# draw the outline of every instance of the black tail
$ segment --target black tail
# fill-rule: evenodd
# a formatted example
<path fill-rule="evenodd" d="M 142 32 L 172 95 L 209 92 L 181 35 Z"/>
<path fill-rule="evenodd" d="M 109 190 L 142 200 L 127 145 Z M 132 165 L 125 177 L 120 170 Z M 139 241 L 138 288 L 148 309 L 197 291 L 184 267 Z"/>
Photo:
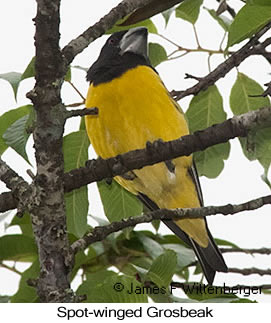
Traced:
<path fill-rule="evenodd" d="M 175 222 L 170 220 L 166 221 L 163 221 L 178 237 L 192 247 L 201 265 L 204 274 L 209 284 L 212 285 L 215 275 L 216 271 L 223 272 L 227 272 L 228 270 L 227 266 L 220 251 L 216 245 L 206 223 L 209 241 L 207 248 L 204 248 L 199 245 L 184 232 L 183 232 Z"/>
<path fill-rule="evenodd" d="M 171 220 L 166 220 L 162 222 L 164 222 L 169 228 L 171 230 L 182 240 L 187 244 L 192 247 L 199 261 L 202 268 L 204 274 L 209 284 L 212 285 L 215 275 L 216 271 L 223 272 L 228 272 L 227 266 L 220 251 L 216 245 L 206 223 L 206 225 L 209 241 L 207 248 L 204 248 L 199 245 L 184 232 L 180 228 L 176 223 Z M 158 206 L 144 194 L 140 193 L 138 197 L 148 209 L 153 210 L 158 209 Z"/>

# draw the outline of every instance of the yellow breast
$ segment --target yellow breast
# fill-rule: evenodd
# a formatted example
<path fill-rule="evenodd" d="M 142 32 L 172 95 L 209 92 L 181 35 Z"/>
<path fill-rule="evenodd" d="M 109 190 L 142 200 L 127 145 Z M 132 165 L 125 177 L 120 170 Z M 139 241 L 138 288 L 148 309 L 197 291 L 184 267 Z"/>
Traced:
<path fill-rule="evenodd" d="M 86 123 L 87 130 L 95 150 L 101 157 L 106 158 L 138 148 L 144 148 L 147 141 L 153 141 L 159 138 L 165 141 L 175 139 L 188 133 L 188 127 L 183 114 L 178 111 L 167 91 L 160 80 L 159 76 L 150 68 L 146 66 L 140 66 L 136 68 L 128 71 L 124 75 L 109 82 L 95 86 L 91 85 L 88 92 L 86 103 L 86 107 L 98 107 L 100 113 L 96 116 L 86 116 Z"/>
<path fill-rule="evenodd" d="M 86 128 L 91 142 L 97 154 L 103 158 L 107 158 L 136 149 L 145 148 L 147 140 L 151 142 L 160 139 L 167 141 L 179 138 L 189 133 L 188 126 L 183 114 L 177 107 L 158 76 L 149 66 L 139 66 L 129 70 L 119 77 L 109 82 L 100 84 L 96 86 L 91 85 L 87 94 L 86 107 L 98 107 L 98 116 L 86 116 Z M 192 163 L 192 157 L 188 156 L 174 159 L 175 174 L 171 173 L 163 162 L 134 171 L 137 177 L 133 180 L 126 180 L 121 177 L 116 177 L 117 181 L 128 190 L 135 194 L 139 192 L 144 193 L 161 208 L 196 207 L 200 205 L 195 186 L 192 179 L 188 173 L 188 169 Z M 199 243 L 206 246 L 208 242 L 204 221 L 198 219 L 177 221 L 181 228 Z"/>

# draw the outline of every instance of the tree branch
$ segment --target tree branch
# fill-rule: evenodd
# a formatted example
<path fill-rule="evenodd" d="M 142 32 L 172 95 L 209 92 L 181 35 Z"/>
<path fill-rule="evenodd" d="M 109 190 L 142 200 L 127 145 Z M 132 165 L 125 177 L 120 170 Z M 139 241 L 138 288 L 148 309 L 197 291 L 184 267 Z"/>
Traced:
<path fill-rule="evenodd" d="M 270 255 L 271 253 L 271 249 L 269 248 L 250 249 L 241 248 L 220 248 L 220 251 L 223 253 L 242 253 L 251 254 L 249 255 L 255 254 Z"/>
<path fill-rule="evenodd" d="M 82 117 L 88 115 L 98 115 L 98 108 L 94 107 L 95 108 L 88 108 L 78 109 L 74 110 L 66 111 L 66 119 L 73 117 L 77 117 L 78 116 Z"/>
<path fill-rule="evenodd" d="M 28 183 L 13 170 L 3 161 L 1 157 L 0 158 L 0 180 L 4 182 L 9 189 L 12 190 L 15 195 L 20 195 L 15 193 L 19 190 L 23 187 L 26 189 L 28 188 Z"/>
<path fill-rule="evenodd" d="M 254 54 L 256 55 L 260 55 L 264 57 L 268 62 L 270 65 L 271 63 L 271 53 L 267 51 L 266 51 L 265 47 L 261 46 L 263 45 L 259 43 L 259 48 L 256 44 L 254 47 Z"/>
<path fill-rule="evenodd" d="M 36 56 L 35 63 L 35 75 L 36 83 L 34 89 L 27 94 L 32 101 L 36 112 L 36 122 L 33 135 L 37 168 L 37 174 L 33 182 L 31 201 L 28 206 L 31 217 L 33 230 L 39 252 L 40 274 L 37 283 L 37 293 L 41 302 L 71 302 L 76 299 L 72 292 L 66 292 L 70 289 L 69 276 L 72 263 L 69 252 L 69 243 L 67 235 L 63 180 L 64 166 L 62 146 L 65 118 L 65 108 L 61 100 L 61 88 L 66 72 L 62 54 L 59 47 L 60 35 L 59 31 L 60 17 L 60 0 L 37 0 L 37 13 L 34 20 L 36 28 L 35 37 Z"/>
<path fill-rule="evenodd" d="M 22 216 L 27 207 L 27 203 L 29 195 L 29 187 L 28 183 L 13 170 L 3 161 L 0 156 L 0 180 L 4 182 L 9 189 L 12 190 L 12 194 L 9 194 L 9 192 L 1 193 L 0 206 L 3 205 L 3 210 L 7 212 L 9 204 L 16 203 L 17 205 L 17 215 Z"/>
<path fill-rule="evenodd" d="M 18 207 L 18 200 L 14 197 L 13 193 L 9 191 L 10 192 L 4 192 L 0 194 L 0 213 L 1 213 L 14 209 Z"/>
<path fill-rule="evenodd" d="M 138 224 L 151 222 L 154 220 L 166 220 L 173 219 L 196 218 L 200 218 L 204 216 L 209 216 L 217 214 L 221 214 L 225 215 L 234 214 L 245 211 L 254 210 L 271 203 L 271 195 L 267 196 L 256 199 L 237 205 L 228 204 L 223 206 L 210 206 L 198 208 L 189 208 L 169 210 L 167 209 L 161 209 L 138 216 L 125 219 L 118 222 L 113 222 L 108 225 L 95 227 L 91 232 L 87 234 L 82 238 L 74 242 L 71 247 L 72 251 L 76 253 L 81 250 L 83 250 L 89 245 L 95 242 L 104 240 L 109 234 L 125 229 L 123 228 L 132 227 Z"/>
<path fill-rule="evenodd" d="M 0 267 L 4 268 L 8 270 L 21 276 L 22 274 L 22 272 L 21 272 L 14 267 L 9 266 L 5 264 L 2 262 L 0 262 Z"/>
<path fill-rule="evenodd" d="M 271 275 L 271 269 L 261 269 L 253 267 L 251 268 L 242 268 L 244 269 L 236 268 L 228 268 L 228 272 L 241 274 L 244 275 L 248 275 L 257 274 L 261 276 L 266 275 Z"/>
<path fill-rule="evenodd" d="M 157 141 L 151 144 L 149 143 L 145 149 L 139 149 L 117 156 L 105 160 L 103 159 L 92 160 L 87 162 L 85 167 L 73 170 L 64 174 L 65 187 L 65 191 L 68 192 L 74 189 L 93 182 L 123 174 L 134 169 L 139 169 L 145 166 L 172 159 L 182 156 L 187 156 L 194 152 L 202 150 L 214 145 L 225 142 L 236 137 L 245 137 L 250 130 L 271 125 L 271 106 L 253 111 L 231 118 L 220 124 L 214 125 L 202 131 L 198 131 L 191 135 L 184 136 L 176 140 L 165 142 Z"/>
<path fill-rule="evenodd" d="M 258 39 L 265 33 L 269 30 L 271 26 L 271 22 L 270 22 L 258 32 L 240 49 L 234 53 L 227 59 L 222 63 L 216 67 L 213 71 L 206 76 L 200 79 L 197 84 L 189 88 L 184 91 L 172 91 L 171 93 L 177 101 L 189 95 L 197 95 L 200 91 L 205 90 L 210 86 L 214 84 L 218 80 L 223 77 L 233 68 L 239 66 L 241 62 L 245 60 L 248 57 L 254 54 L 258 54 L 263 52 L 266 47 L 271 44 L 271 38 L 267 38 L 263 43 L 259 44 Z"/>
<path fill-rule="evenodd" d="M 75 39 L 74 39 L 68 44 L 63 48 L 62 52 L 65 58 L 67 67 L 71 63 L 75 56 L 81 52 L 92 42 L 96 39 L 103 35 L 106 31 L 114 26 L 116 22 L 132 12 L 136 9 L 141 7 L 151 2 L 153 0 L 124 0 L 114 8 L 98 22 L 86 30 L 80 35 Z"/>
<path fill-rule="evenodd" d="M 155 142 L 146 146 L 148 148 L 131 151 L 119 156 L 113 157 L 106 160 L 100 159 L 88 161 L 87 166 L 76 169 L 64 174 L 64 186 L 65 192 L 68 192 L 93 182 L 123 174 L 130 170 L 137 169 L 163 161 L 190 154 L 196 151 L 203 150 L 211 146 L 227 141 L 236 137 L 245 137 L 249 131 L 262 127 L 270 126 L 271 118 L 271 106 L 257 110 L 251 111 L 242 115 L 236 116 L 220 124 L 214 125 L 204 130 L 196 132 L 194 134 L 185 136 L 179 139 L 167 142 Z M 3 200 L 7 195 L 0 195 L 0 211 L 2 212 L 9 209 L 5 204 Z M 16 208 L 16 204 L 13 198 L 9 197 L 12 208 Z"/>
<path fill-rule="evenodd" d="M 222 10 L 220 10 L 220 6 L 223 6 L 224 6 L 224 9 L 228 11 L 232 18 L 235 18 L 236 14 L 234 9 L 229 6 L 226 2 L 226 1 L 217 0 L 217 2 L 220 2 L 220 5 L 217 10 L 216 13 L 218 17 L 222 12 L 224 12 L 223 8 Z"/>

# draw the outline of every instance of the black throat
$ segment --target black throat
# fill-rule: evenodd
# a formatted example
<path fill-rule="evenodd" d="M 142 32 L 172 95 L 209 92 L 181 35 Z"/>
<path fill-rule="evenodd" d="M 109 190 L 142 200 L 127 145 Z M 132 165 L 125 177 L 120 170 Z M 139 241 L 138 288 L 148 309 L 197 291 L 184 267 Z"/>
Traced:
<path fill-rule="evenodd" d="M 132 53 L 126 53 L 122 56 L 118 55 L 109 59 L 108 57 L 98 59 L 89 69 L 87 73 L 87 81 L 91 82 L 95 86 L 99 84 L 109 82 L 114 79 L 119 77 L 127 71 L 140 65 L 152 67 L 149 61 L 143 57 Z"/>

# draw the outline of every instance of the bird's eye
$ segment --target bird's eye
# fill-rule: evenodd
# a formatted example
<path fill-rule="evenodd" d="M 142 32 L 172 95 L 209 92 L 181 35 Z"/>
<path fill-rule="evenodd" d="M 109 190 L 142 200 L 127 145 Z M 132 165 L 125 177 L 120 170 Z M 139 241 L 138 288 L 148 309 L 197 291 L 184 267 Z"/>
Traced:
<path fill-rule="evenodd" d="M 109 41 L 110 46 L 111 45 L 115 45 L 116 43 L 116 39 L 114 38 L 110 38 Z"/>

